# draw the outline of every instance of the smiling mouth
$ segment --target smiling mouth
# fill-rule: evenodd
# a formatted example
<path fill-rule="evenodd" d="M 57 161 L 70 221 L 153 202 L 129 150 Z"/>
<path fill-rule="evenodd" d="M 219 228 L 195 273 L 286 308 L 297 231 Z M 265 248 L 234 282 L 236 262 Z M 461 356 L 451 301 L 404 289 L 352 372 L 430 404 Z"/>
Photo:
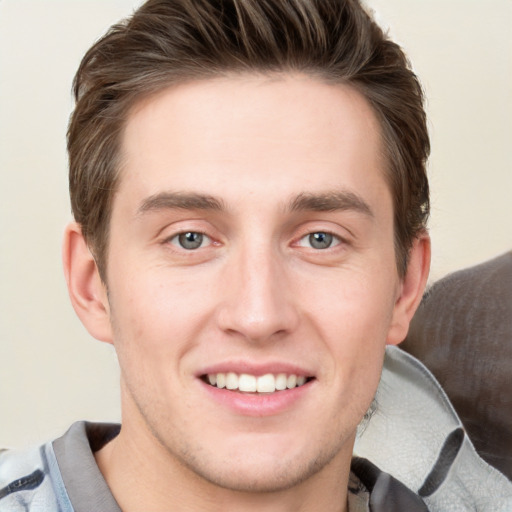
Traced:
<path fill-rule="evenodd" d="M 216 373 L 204 375 L 201 377 L 203 381 L 212 386 L 220 389 L 224 389 L 246 393 L 273 393 L 287 390 L 303 386 L 314 378 L 300 375 L 283 373 L 275 374 L 268 374 L 257 376 L 243 373 L 239 374 L 232 372 L 226 373 Z"/>

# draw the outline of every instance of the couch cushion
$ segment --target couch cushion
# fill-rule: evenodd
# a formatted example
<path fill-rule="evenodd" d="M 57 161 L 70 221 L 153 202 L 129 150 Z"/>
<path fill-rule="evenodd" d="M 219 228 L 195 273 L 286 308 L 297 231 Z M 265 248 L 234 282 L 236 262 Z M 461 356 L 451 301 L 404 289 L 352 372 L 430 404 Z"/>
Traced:
<path fill-rule="evenodd" d="M 452 402 L 477 450 L 482 458 L 512 479 L 512 251 L 486 263 L 454 273 L 435 283 L 427 293 L 412 322 L 409 334 L 402 348 L 424 362 L 440 382 Z"/>

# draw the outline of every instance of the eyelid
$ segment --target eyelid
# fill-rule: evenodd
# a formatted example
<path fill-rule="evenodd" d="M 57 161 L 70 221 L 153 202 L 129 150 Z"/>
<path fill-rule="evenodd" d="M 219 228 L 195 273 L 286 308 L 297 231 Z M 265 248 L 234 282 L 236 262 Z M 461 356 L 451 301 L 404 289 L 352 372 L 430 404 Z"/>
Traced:
<path fill-rule="evenodd" d="M 213 240 L 210 236 L 203 232 L 196 230 L 183 230 L 172 235 L 165 240 L 169 243 L 180 250 L 188 252 L 192 252 L 202 248 L 204 248 L 213 244 Z M 203 240 L 200 246 L 192 249 L 188 249 L 184 247 L 179 244 L 179 237 L 188 233 L 192 233 L 199 234 L 203 236 Z"/>
<path fill-rule="evenodd" d="M 215 245 L 222 245 L 219 241 L 219 233 L 210 223 L 200 219 L 190 218 L 192 219 L 180 219 L 165 226 L 159 230 L 158 239 L 158 243 L 176 252 L 189 253 L 197 252 L 199 249 L 204 250 Z M 194 233 L 201 234 L 205 239 L 200 247 L 193 249 L 186 249 L 178 243 L 178 237 L 186 233 Z"/>
<path fill-rule="evenodd" d="M 354 239 L 354 234 L 349 227 L 342 224 L 324 219 L 312 219 L 302 222 L 293 229 L 294 235 L 292 235 L 292 245 L 296 245 L 307 236 L 316 233 L 325 233 L 331 235 L 342 244 L 350 245 Z"/>
<path fill-rule="evenodd" d="M 212 240 L 219 240 L 219 231 L 208 221 L 201 217 L 188 217 L 173 219 L 172 222 L 166 222 L 158 231 L 155 238 L 157 238 L 162 243 L 168 243 L 173 238 L 185 233 L 198 233 L 203 235 Z"/>
<path fill-rule="evenodd" d="M 315 230 L 311 230 L 304 234 L 303 234 L 297 239 L 296 244 L 301 247 L 305 247 L 313 249 L 316 251 L 326 251 L 332 249 L 345 242 L 343 238 L 337 234 L 328 230 L 319 229 Z M 301 242 L 308 239 L 312 235 L 317 233 L 324 233 L 329 235 L 333 237 L 333 245 L 330 246 L 324 249 L 319 249 L 315 248 L 310 245 L 303 245 Z"/>

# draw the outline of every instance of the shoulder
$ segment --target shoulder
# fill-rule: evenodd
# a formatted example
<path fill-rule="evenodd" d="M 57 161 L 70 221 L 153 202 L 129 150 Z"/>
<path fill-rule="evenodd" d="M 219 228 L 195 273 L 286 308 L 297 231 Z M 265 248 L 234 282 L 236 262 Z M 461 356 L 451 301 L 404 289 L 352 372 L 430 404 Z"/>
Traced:
<path fill-rule="evenodd" d="M 97 424 L 80 421 L 73 424 L 64 435 L 41 446 L 24 450 L 0 450 L 0 512 L 73 512 L 78 509 L 83 510 L 120 511 L 95 463 L 93 452 L 115 437 L 120 432 L 120 425 L 108 424 Z"/>
<path fill-rule="evenodd" d="M 401 347 L 424 363 L 432 372 L 450 398 L 480 456 L 512 479 L 512 456 L 510 450 L 512 443 L 512 401 L 510 397 L 512 349 L 512 250 L 498 257 L 479 265 L 450 274 L 434 284 L 413 318 L 407 338 Z"/>
<path fill-rule="evenodd" d="M 420 362 L 396 347 L 387 347 L 382 377 L 376 396 L 376 407 L 359 432 L 354 450 L 356 455 L 367 459 L 381 470 L 376 470 L 367 464 L 361 479 L 368 486 L 377 477 L 382 478 L 382 489 L 386 488 L 388 482 L 394 483 L 387 476 L 381 477 L 380 473 L 385 472 L 420 496 L 429 510 L 433 512 L 477 510 L 483 512 L 508 512 L 512 510 L 512 483 L 503 475 L 480 458 L 462 427 L 461 422 L 446 395 L 430 372 Z"/>
<path fill-rule="evenodd" d="M 0 450 L 0 512 L 27 512 L 48 512 L 60 510 L 68 512 L 59 505 L 52 478 L 51 471 L 52 461 L 48 459 L 51 454 L 51 443 L 38 447 L 22 450 Z"/>
<path fill-rule="evenodd" d="M 368 508 L 360 508 L 354 507 L 354 510 L 370 510 L 373 512 L 382 512 L 392 510 L 396 512 L 429 512 L 426 505 L 420 496 L 407 487 L 391 475 L 382 471 L 375 465 L 365 458 L 358 457 L 354 457 L 351 464 L 351 477 L 349 481 L 349 493 L 359 496 L 365 496 L 368 504 Z"/>

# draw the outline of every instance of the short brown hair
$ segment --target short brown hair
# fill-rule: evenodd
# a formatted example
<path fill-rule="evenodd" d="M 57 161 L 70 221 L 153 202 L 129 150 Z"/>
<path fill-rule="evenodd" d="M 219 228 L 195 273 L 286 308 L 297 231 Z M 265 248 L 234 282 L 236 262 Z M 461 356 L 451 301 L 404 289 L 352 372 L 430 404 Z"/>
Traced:
<path fill-rule="evenodd" d="M 400 47 L 388 39 L 357 0 L 149 0 L 130 18 L 112 27 L 84 56 L 74 80 L 76 107 L 70 121 L 68 136 L 70 194 L 73 213 L 96 259 L 100 273 L 105 281 L 109 223 L 113 198 L 119 179 L 121 134 L 128 115 L 135 102 L 175 83 L 208 78 L 231 72 L 301 72 L 330 83 L 348 84 L 363 94 L 373 109 L 380 123 L 387 162 L 386 175 L 393 196 L 395 240 L 398 272 L 403 277 L 407 266 L 408 254 L 414 238 L 425 229 L 429 208 L 429 190 L 425 167 L 430 148 L 421 87 Z"/>

